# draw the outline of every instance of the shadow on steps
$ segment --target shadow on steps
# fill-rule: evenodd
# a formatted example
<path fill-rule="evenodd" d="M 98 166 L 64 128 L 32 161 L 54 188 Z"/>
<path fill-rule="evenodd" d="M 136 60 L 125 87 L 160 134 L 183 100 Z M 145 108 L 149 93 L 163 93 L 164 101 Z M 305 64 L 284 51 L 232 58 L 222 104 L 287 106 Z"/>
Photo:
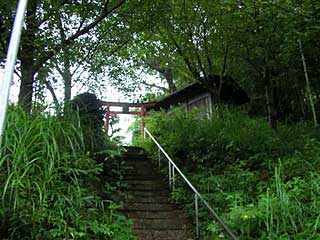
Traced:
<path fill-rule="evenodd" d="M 187 217 L 185 212 L 174 204 L 169 202 L 169 190 L 167 184 L 163 181 L 161 176 L 154 170 L 151 162 L 147 157 L 146 153 L 142 148 L 134 147 L 125 147 L 127 151 L 123 155 L 123 159 L 125 162 L 126 172 L 124 179 L 127 183 L 127 187 L 125 191 L 128 193 L 128 197 L 123 206 L 122 212 L 132 219 L 134 226 L 134 232 L 140 240 L 195 240 L 194 227 Z"/>

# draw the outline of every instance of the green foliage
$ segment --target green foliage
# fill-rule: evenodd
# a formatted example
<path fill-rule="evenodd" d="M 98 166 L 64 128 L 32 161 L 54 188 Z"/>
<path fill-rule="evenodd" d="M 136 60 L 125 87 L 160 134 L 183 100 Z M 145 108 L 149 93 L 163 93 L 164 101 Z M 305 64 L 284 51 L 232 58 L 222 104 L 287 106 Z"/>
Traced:
<path fill-rule="evenodd" d="M 203 85 L 210 86 L 209 76 L 217 75 L 222 76 L 232 76 L 246 91 L 252 100 L 250 104 L 252 113 L 264 116 L 275 114 L 277 119 L 292 121 L 296 121 L 300 119 L 311 119 L 310 111 L 306 97 L 306 88 L 305 77 L 300 54 L 298 40 L 301 40 L 309 74 L 312 95 L 315 105 L 319 105 L 319 46 L 316 41 L 319 37 L 319 1 L 310 0 L 300 1 L 267 1 L 263 0 L 251 1 L 215 1 L 203 0 L 199 1 L 185 0 L 142 0 L 127 2 L 124 11 L 120 12 L 125 20 L 123 24 L 132 35 L 132 40 L 114 56 L 111 65 L 111 78 L 117 80 L 113 83 L 128 92 L 134 91 L 144 83 L 140 75 L 143 70 L 151 74 L 155 74 L 151 65 L 155 64 L 161 69 L 170 69 L 175 84 L 180 87 L 194 81 L 201 81 Z M 220 82 L 214 88 L 208 87 L 212 94 L 220 95 Z"/>
<path fill-rule="evenodd" d="M 133 239 L 130 228 L 130 223 L 123 216 L 116 212 L 117 207 L 111 200 L 105 200 L 106 197 L 110 198 L 105 181 L 100 180 L 104 165 L 98 163 L 89 156 L 85 147 L 84 135 L 81 126 L 81 121 L 77 114 L 67 114 L 62 117 L 54 117 L 47 114 L 41 115 L 29 115 L 17 107 L 10 107 L 7 116 L 7 123 L 3 138 L 0 155 L 0 169 L 1 195 L 0 215 L 1 219 L 0 234 L 1 238 L 16 239 Z M 108 148 L 109 152 L 116 153 L 117 149 Z"/>
<path fill-rule="evenodd" d="M 202 114 L 200 110 L 189 113 L 177 110 L 170 114 L 162 113 L 155 113 L 147 119 L 147 127 L 165 149 L 174 159 L 178 166 L 183 169 L 187 176 L 230 227 L 242 239 L 318 239 L 320 235 L 319 223 L 320 185 L 319 177 L 320 163 L 320 145 L 318 129 L 313 129 L 306 123 L 300 123 L 289 126 L 282 125 L 275 131 L 269 128 L 265 120 L 257 118 L 253 119 L 235 109 L 222 108 L 209 119 Z M 204 206 L 200 204 L 200 222 L 201 232 L 204 239 L 219 239 L 227 237 L 219 225 L 213 219 Z M 183 204 L 190 215 L 194 217 L 194 210 L 193 195 L 181 179 L 177 179 L 175 191 L 171 195 L 174 201 Z M 156 149 L 148 141 L 146 145 L 152 153 Z M 163 164 L 163 172 L 167 173 L 166 164 Z"/>
<path fill-rule="evenodd" d="M 87 150 L 94 154 L 101 151 L 105 149 L 105 142 L 104 138 L 105 134 L 103 132 L 103 121 L 104 113 L 101 102 L 94 94 L 86 92 L 75 96 L 71 103 L 72 108 L 79 114 L 82 128 L 85 135 L 84 140 L 85 138 L 85 145 Z"/>

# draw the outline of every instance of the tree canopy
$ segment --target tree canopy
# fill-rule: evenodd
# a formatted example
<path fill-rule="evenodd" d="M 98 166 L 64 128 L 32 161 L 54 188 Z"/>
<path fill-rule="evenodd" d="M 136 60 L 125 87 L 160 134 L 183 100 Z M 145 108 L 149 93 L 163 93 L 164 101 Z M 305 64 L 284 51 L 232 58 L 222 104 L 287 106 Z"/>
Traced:
<path fill-rule="evenodd" d="M 34 88 L 36 84 L 47 87 L 53 95 L 56 87 L 55 78 L 63 79 L 66 100 L 70 99 L 73 82 L 78 81 L 91 85 L 100 84 L 103 79 L 107 79 L 111 84 L 128 93 L 133 92 L 142 85 L 158 87 L 159 91 L 164 93 L 173 92 L 178 88 L 194 81 L 200 81 L 218 100 L 225 76 L 232 76 L 248 92 L 252 100 L 250 106 L 251 112 L 268 116 L 272 126 L 277 119 L 310 119 L 312 110 L 318 107 L 320 88 L 318 81 L 319 45 L 317 41 L 319 34 L 319 3 L 313 0 L 299 1 L 257 0 L 233 1 L 184 0 L 136 1 L 115 0 L 111 1 L 40 1 L 30 0 L 28 6 L 16 71 L 20 75 L 21 83 L 19 101 L 26 110 L 31 111 L 32 96 L 39 90 Z M 1 49 L 1 58 L 4 62 L 16 1 L 1 1 L 0 33 Z M 141 73 L 156 75 L 163 79 L 164 85 L 159 86 L 142 78 Z M 220 76 L 220 81 L 211 82 L 213 74 Z"/>

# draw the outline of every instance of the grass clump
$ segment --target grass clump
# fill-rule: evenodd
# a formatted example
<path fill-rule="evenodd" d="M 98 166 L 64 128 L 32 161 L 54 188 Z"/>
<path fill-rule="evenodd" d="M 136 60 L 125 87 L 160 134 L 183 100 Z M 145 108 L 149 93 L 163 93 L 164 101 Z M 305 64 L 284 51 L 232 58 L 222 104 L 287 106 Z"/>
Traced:
<path fill-rule="evenodd" d="M 92 158 L 85 145 L 85 138 L 80 119 L 75 112 L 61 116 L 52 116 L 48 114 L 35 114 L 31 115 L 26 113 L 18 107 L 10 107 L 7 116 L 7 121 L 0 153 L 0 169 L 1 193 L 0 216 L 2 220 L 0 230 L 0 236 L 4 239 L 133 239 L 129 221 L 115 210 L 119 207 L 113 202 L 110 194 L 106 190 L 102 172 L 104 166 Z M 118 149 L 107 149 L 115 153 Z"/>

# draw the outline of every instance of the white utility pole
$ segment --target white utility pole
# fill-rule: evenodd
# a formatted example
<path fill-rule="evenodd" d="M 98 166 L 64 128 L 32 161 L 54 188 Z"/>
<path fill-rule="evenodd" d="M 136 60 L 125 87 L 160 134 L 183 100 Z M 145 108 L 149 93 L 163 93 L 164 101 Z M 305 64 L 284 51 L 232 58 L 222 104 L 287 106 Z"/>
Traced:
<path fill-rule="evenodd" d="M 17 7 L 16 14 L 12 31 L 9 45 L 7 55 L 5 66 L 4 76 L 0 83 L 0 147 L 1 147 L 3 131 L 4 130 L 6 114 L 11 83 L 13 78 L 14 69 L 17 57 L 20 39 L 22 28 L 24 21 L 24 17 L 27 4 L 27 0 L 20 0 Z"/>

